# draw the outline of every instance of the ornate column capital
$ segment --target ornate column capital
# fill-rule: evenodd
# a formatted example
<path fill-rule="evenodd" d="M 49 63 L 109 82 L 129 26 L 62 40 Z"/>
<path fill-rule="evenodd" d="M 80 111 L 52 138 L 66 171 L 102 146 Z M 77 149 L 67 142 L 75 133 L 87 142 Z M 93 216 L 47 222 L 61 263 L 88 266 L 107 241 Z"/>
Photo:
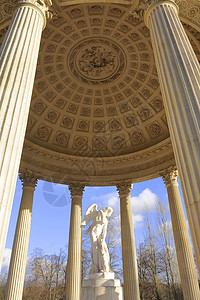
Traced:
<path fill-rule="evenodd" d="M 134 19 L 144 19 L 145 17 L 145 24 L 146 22 L 146 16 L 145 16 L 147 11 L 151 6 L 154 7 L 158 5 L 160 5 L 167 2 L 171 3 L 176 5 L 174 1 L 175 0 L 139 0 L 138 4 L 135 9 L 130 9 L 130 13 Z M 148 28 L 147 24 L 146 25 Z"/>
<path fill-rule="evenodd" d="M 39 178 L 38 177 L 35 173 L 27 169 L 26 170 L 22 170 L 19 175 L 20 180 L 22 181 L 23 189 L 26 187 L 32 187 L 34 190 L 36 186 Z"/>
<path fill-rule="evenodd" d="M 143 19 L 146 11 L 149 5 L 152 3 L 151 0 L 139 0 L 138 5 L 137 4 L 136 8 L 132 9 L 132 6 L 130 10 L 130 15 L 131 15 L 133 19 Z"/>
<path fill-rule="evenodd" d="M 79 183 L 71 183 L 69 184 L 69 188 L 71 196 L 71 197 L 75 196 L 79 196 L 82 197 L 83 195 L 83 191 L 84 193 L 85 186 Z"/>
<path fill-rule="evenodd" d="M 125 182 L 121 182 L 117 184 L 116 183 L 117 190 L 119 194 L 119 196 L 124 196 L 122 195 L 130 196 L 133 185 L 131 182 L 127 182 L 123 181 Z"/>
<path fill-rule="evenodd" d="M 160 173 L 160 174 L 162 177 L 165 184 L 166 188 L 170 186 L 178 186 L 178 172 L 176 168 L 177 167 L 173 167 L 169 168 Z"/>
<path fill-rule="evenodd" d="M 44 20 L 43 30 L 46 26 L 46 19 L 51 19 L 52 17 L 52 13 L 49 9 L 52 4 L 52 0 L 16 0 L 17 4 L 16 8 L 24 6 L 27 6 L 32 7 L 38 11 L 42 16 Z"/>
<path fill-rule="evenodd" d="M 149 28 L 148 20 L 149 20 L 150 13 L 157 7 L 163 5 L 167 5 L 173 7 L 177 12 L 178 14 L 179 8 L 177 4 L 176 4 L 174 0 L 147 0 L 148 5 L 149 4 L 146 9 L 144 15 L 144 19 L 145 25 Z"/>

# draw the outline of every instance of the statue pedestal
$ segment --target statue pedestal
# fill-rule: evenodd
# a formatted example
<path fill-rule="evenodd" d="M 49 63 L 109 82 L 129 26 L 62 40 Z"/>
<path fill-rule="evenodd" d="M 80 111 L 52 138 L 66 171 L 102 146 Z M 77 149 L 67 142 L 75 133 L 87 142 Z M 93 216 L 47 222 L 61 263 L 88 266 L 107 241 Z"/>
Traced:
<path fill-rule="evenodd" d="M 119 279 L 115 279 L 115 277 L 114 273 L 97 273 L 93 274 L 90 274 L 88 280 L 83 280 L 81 296 L 81 300 L 123 300 L 123 289 L 121 285 L 121 283 Z"/>

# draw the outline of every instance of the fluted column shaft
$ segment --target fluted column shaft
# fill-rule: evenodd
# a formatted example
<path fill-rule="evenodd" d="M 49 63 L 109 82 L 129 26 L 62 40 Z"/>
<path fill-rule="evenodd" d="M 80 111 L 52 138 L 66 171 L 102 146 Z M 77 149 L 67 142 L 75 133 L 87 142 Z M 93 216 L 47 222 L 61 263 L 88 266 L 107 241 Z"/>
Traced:
<path fill-rule="evenodd" d="M 197 276 L 192 249 L 186 222 L 179 192 L 177 178 L 178 172 L 173 169 L 171 170 L 167 170 L 163 176 L 163 179 L 166 185 L 167 189 L 169 203 L 171 216 L 172 225 L 175 243 L 178 263 L 184 300 L 195 300 L 200 299 L 200 294 Z"/>
<path fill-rule="evenodd" d="M 82 195 L 84 190 L 84 186 L 76 184 L 72 184 L 68 186 L 70 191 L 72 200 L 71 207 L 70 232 L 69 233 L 68 256 L 67 268 L 66 289 L 66 300 L 80 300 L 81 292 L 81 264 L 82 242 L 82 231 L 81 227 L 82 217 Z"/>
<path fill-rule="evenodd" d="M 6 300 L 20 300 L 22 299 L 25 274 L 27 258 L 28 249 L 30 232 L 32 211 L 33 197 L 34 192 L 37 181 L 37 177 L 32 172 L 27 171 L 21 173 L 20 177 L 23 183 L 23 191 L 22 196 L 15 233 L 9 270 L 6 291 Z"/>
<path fill-rule="evenodd" d="M 3 252 L 9 223 L 10 215 L 19 166 L 25 134 L 35 74 L 40 43 L 42 31 L 46 24 L 46 14 L 51 0 L 18 0 L 18 4 L 5 38 L 0 49 L 0 187 L 1 185 L 0 194 L 0 268 L 1 268 Z"/>
<path fill-rule="evenodd" d="M 123 268 L 124 284 L 124 300 L 140 300 L 139 289 L 138 273 L 137 262 L 136 251 L 134 234 L 133 221 L 131 205 L 130 196 L 132 185 L 131 183 L 124 182 L 117 185 L 118 193 L 119 191 L 120 203 L 121 229 L 122 251 Z"/>
<path fill-rule="evenodd" d="M 198 263 L 199 275 L 200 273 L 200 184 L 199 180 L 200 176 L 200 121 L 200 107 L 199 103 L 200 87 L 200 67 L 191 45 L 178 16 L 178 7 L 173 1 L 167 0 L 154 2 L 148 9 L 145 18 L 146 25 L 149 27 L 154 54 L 166 113 L 171 139 L 181 183 L 185 196 L 184 200 L 187 211 L 189 224 L 194 246 L 195 254 Z"/>

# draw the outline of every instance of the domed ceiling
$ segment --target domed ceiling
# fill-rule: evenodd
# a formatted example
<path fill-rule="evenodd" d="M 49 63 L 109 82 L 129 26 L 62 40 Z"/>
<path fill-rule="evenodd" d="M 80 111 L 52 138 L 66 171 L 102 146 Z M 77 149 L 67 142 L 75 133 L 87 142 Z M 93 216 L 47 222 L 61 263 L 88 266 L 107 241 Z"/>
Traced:
<path fill-rule="evenodd" d="M 114 180 L 133 178 L 137 180 L 156 177 L 159 170 L 174 164 L 174 160 L 160 88 L 152 48 L 149 31 L 145 25 L 142 17 L 130 13 L 130 5 L 126 5 L 106 3 L 68 5 L 55 1 L 57 13 L 49 23 L 43 33 L 29 117 L 22 161 L 22 165 L 34 169 L 47 179 L 49 170 L 57 173 L 51 177 L 58 181 L 59 173 L 66 174 L 66 182 L 72 180 L 84 181 L 88 174 L 87 184 L 112 184 Z M 199 55 L 199 32 L 189 25 L 185 26 L 196 54 Z M 127 170 L 132 167 L 132 171 Z"/>
<path fill-rule="evenodd" d="M 130 153 L 149 147 L 167 138 L 169 134 L 151 45 L 149 31 L 144 24 L 130 15 L 126 8 L 119 6 L 112 6 L 106 5 L 85 5 L 65 8 L 59 17 L 50 21 L 43 35 L 29 119 L 26 138 L 37 144 L 59 152 L 83 156 L 95 156 L 99 154 L 105 157 Z"/>

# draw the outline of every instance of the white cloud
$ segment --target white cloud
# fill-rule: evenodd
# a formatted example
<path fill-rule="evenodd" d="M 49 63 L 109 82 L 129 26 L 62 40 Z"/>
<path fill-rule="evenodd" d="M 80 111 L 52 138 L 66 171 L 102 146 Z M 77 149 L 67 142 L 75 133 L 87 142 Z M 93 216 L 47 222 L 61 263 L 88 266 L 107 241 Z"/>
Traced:
<path fill-rule="evenodd" d="M 111 198 L 114 197 L 118 198 L 118 196 L 117 192 L 114 192 L 110 193 L 102 195 L 96 195 L 91 197 L 91 198 L 93 201 L 106 200 L 104 201 L 108 200 L 107 201 Z"/>
<path fill-rule="evenodd" d="M 138 215 L 133 215 L 133 223 L 134 229 L 141 227 L 143 223 L 144 217 L 143 215 L 137 214 Z"/>
<path fill-rule="evenodd" d="M 108 206 L 112 207 L 113 209 L 114 210 L 118 208 L 119 204 L 119 199 L 116 194 L 117 193 L 114 193 L 110 195 L 108 202 Z"/>
<path fill-rule="evenodd" d="M 4 250 L 3 258 L 2 267 L 4 267 L 8 268 L 9 266 L 11 255 L 12 249 L 6 248 Z"/>
<path fill-rule="evenodd" d="M 146 188 L 137 196 L 131 197 L 131 202 L 133 217 L 133 221 L 134 227 L 135 229 L 141 227 L 143 224 L 144 218 L 144 214 L 147 212 L 152 212 L 156 210 L 156 203 L 158 196 L 154 193 L 148 188 Z M 109 193 L 104 195 L 91 197 L 93 202 L 98 201 L 100 200 L 103 205 L 109 206 L 113 208 L 115 215 L 118 215 L 119 219 L 120 218 L 119 214 L 120 202 L 119 197 L 117 192 L 112 192 L 114 193 Z"/>
<path fill-rule="evenodd" d="M 95 196 L 91 197 L 91 200 L 95 202 L 95 201 L 99 202 L 100 201 L 105 205 L 112 207 L 114 211 L 117 210 L 118 210 L 119 206 L 119 197 L 117 192 L 111 192 L 113 193 L 104 194 L 106 195 Z"/>
<path fill-rule="evenodd" d="M 134 215 L 141 214 L 143 214 L 147 212 L 151 212 L 155 211 L 157 198 L 158 198 L 156 194 L 151 191 L 151 190 L 147 188 L 141 192 L 138 196 L 134 197 L 131 198 L 132 211 Z"/>

